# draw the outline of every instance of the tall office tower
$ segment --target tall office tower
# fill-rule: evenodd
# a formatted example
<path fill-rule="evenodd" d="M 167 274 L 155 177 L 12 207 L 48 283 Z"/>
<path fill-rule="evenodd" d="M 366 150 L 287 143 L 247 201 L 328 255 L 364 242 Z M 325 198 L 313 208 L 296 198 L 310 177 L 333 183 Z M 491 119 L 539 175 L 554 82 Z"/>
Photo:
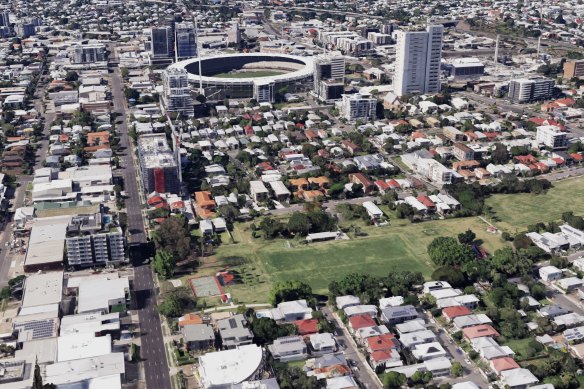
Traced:
<path fill-rule="evenodd" d="M 188 72 L 183 68 L 167 68 L 162 74 L 163 90 L 162 97 L 165 109 L 169 112 L 177 112 L 182 113 L 189 117 L 194 116 L 194 107 L 192 98 L 190 94 L 190 89 L 188 83 Z"/>
<path fill-rule="evenodd" d="M 443 26 L 439 25 L 431 25 L 426 28 L 426 31 L 398 31 L 397 35 L 396 54 L 396 68 L 393 82 L 394 88 L 394 93 L 399 96 L 412 93 L 436 93 L 440 91 L 440 69 Z"/>
<path fill-rule="evenodd" d="M 10 24 L 9 16 L 9 12 L 6 10 L 0 10 L 0 26 L 9 26 Z"/>
<path fill-rule="evenodd" d="M 172 48 L 173 43 L 172 34 L 170 27 L 153 27 L 151 30 L 151 52 L 153 57 L 160 58 L 170 58 L 173 51 Z"/>
<path fill-rule="evenodd" d="M 193 58 L 197 56 L 197 34 L 195 30 L 194 24 L 191 22 L 184 22 L 180 23 L 176 23 L 175 26 L 176 57 L 177 61 L 185 59 Z"/>
<path fill-rule="evenodd" d="M 325 100 L 339 100 L 344 90 L 345 64 L 345 59 L 343 55 L 338 52 L 334 52 L 318 56 L 314 62 L 314 91 L 318 98 Z"/>

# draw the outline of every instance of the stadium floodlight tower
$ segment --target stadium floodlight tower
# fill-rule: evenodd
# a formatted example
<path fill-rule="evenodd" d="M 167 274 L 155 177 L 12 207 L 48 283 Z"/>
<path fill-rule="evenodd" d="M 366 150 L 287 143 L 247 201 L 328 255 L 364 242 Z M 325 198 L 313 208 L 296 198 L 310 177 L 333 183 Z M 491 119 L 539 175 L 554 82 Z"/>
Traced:
<path fill-rule="evenodd" d="M 203 95 L 204 96 L 205 95 L 203 87 L 202 63 L 201 58 L 201 47 L 199 43 L 198 28 L 198 20 L 196 15 L 195 14 L 194 21 L 195 33 L 196 37 L 197 53 L 198 64 L 199 82 L 199 94 Z"/>

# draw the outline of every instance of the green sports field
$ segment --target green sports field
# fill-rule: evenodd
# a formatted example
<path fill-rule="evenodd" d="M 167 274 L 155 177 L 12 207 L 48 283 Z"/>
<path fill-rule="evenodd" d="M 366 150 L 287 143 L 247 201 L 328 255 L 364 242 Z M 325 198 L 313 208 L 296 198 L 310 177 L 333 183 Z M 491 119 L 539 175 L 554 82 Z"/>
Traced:
<path fill-rule="evenodd" d="M 572 211 L 578 215 L 584 215 L 584 177 L 579 177 L 556 182 L 553 183 L 554 187 L 550 189 L 547 193 L 539 195 L 527 194 L 504 194 L 492 196 L 487 200 L 486 204 L 492 207 L 499 221 L 494 223 L 499 227 L 512 233 L 519 231 L 525 230 L 527 226 L 539 222 L 547 222 L 561 219 L 561 213 L 568 211 Z"/>
<path fill-rule="evenodd" d="M 359 272 L 375 275 L 384 275 L 394 271 L 421 271 L 427 278 L 433 272 L 433 266 L 426 252 L 427 245 L 437 236 L 453 236 L 469 228 L 477 233 L 477 238 L 483 240 L 485 248 L 491 252 L 504 245 L 498 235 L 494 235 L 486 231 L 487 225 L 478 218 L 467 218 L 435 221 L 412 225 L 409 221 L 393 220 L 391 225 L 383 227 L 365 227 L 361 228 L 369 235 L 345 241 L 333 241 L 303 245 L 299 241 L 279 239 L 267 241 L 262 238 L 252 239 L 247 225 L 237 225 L 233 238 L 239 243 L 223 245 L 217 250 L 216 257 L 218 261 L 233 256 L 247 258 L 247 263 L 233 268 L 242 275 L 245 283 L 227 288 L 236 300 L 251 303 L 266 303 L 269 291 L 273 282 L 288 280 L 299 279 L 310 284 L 316 293 L 326 294 L 329 283 L 351 273 Z"/>
<path fill-rule="evenodd" d="M 275 71 L 270 71 L 266 70 L 264 71 L 244 71 L 236 73 L 221 73 L 213 76 L 213 77 L 224 78 L 242 79 L 245 78 L 253 78 L 268 77 L 281 75 L 287 72 Z"/>

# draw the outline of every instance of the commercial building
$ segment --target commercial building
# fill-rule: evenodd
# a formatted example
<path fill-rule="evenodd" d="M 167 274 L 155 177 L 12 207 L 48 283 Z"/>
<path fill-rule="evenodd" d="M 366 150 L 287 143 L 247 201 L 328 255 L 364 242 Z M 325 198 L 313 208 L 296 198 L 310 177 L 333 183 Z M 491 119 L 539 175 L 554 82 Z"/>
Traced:
<path fill-rule="evenodd" d="M 209 353 L 199 357 L 198 375 L 201 387 L 205 389 L 225 389 L 230 388 L 245 381 L 256 380 L 260 378 L 263 369 L 264 361 L 264 357 L 262 348 L 256 345 L 249 344 L 234 349 Z"/>
<path fill-rule="evenodd" d="M 536 138 L 537 143 L 553 150 L 565 148 L 568 146 L 568 141 L 566 132 L 560 131 L 558 127 L 554 126 L 545 125 L 537 127 Z"/>
<path fill-rule="evenodd" d="M 342 117 L 351 122 L 361 119 L 366 121 L 373 120 L 376 115 L 376 110 L 377 100 L 369 94 L 364 94 L 359 93 L 348 95 L 346 94 L 342 95 L 342 99 L 340 102 L 340 112 Z"/>
<path fill-rule="evenodd" d="M 440 65 L 441 59 L 443 26 L 439 25 L 429 25 L 425 31 L 397 31 L 396 58 L 396 68 L 393 82 L 394 86 L 394 92 L 397 96 L 401 96 L 412 93 L 435 93 L 439 92 L 441 87 L 440 80 Z"/>
<path fill-rule="evenodd" d="M 72 64 L 89 64 L 97 62 L 102 62 L 107 60 L 106 55 L 106 48 L 104 44 L 96 43 L 91 44 L 79 44 L 71 47 L 69 51 L 69 56 Z"/>
<path fill-rule="evenodd" d="M 450 76 L 455 80 L 460 80 L 473 79 L 478 78 L 484 75 L 485 69 L 485 65 L 477 58 L 457 58 L 447 65 L 447 67 L 450 71 Z"/>
<path fill-rule="evenodd" d="M 163 89 L 162 98 L 164 107 L 167 112 L 174 112 L 185 115 L 188 117 L 194 117 L 194 104 L 190 92 L 188 81 L 188 72 L 183 68 L 167 68 L 162 74 L 162 81 Z"/>
<path fill-rule="evenodd" d="M 563 76 L 565 79 L 578 78 L 584 76 L 584 60 L 574 60 L 572 61 L 568 61 L 564 63 L 564 72 Z"/>
<path fill-rule="evenodd" d="M 10 26 L 10 23 L 9 12 L 5 10 L 1 10 L 3 11 L 0 11 L 0 26 Z"/>
<path fill-rule="evenodd" d="M 62 268 L 64 256 L 64 248 L 67 228 L 72 216 L 58 216 L 52 217 L 36 219 L 31 230 L 28 248 L 25 259 L 24 266 L 24 270 L 28 273 L 40 270 L 58 269 Z"/>
<path fill-rule="evenodd" d="M 168 143 L 165 134 L 142 134 L 138 139 L 138 151 L 141 168 L 141 173 L 145 191 L 149 194 L 154 191 L 161 193 L 172 193 L 176 194 L 180 193 L 180 186 L 178 166 L 175 156 Z"/>
<path fill-rule="evenodd" d="M 327 101 L 340 99 L 344 89 L 345 65 L 345 59 L 343 55 L 337 52 L 338 53 L 331 53 L 318 56 L 314 62 L 314 89 L 315 93 L 319 99 Z"/>
<path fill-rule="evenodd" d="M 555 82 L 553 79 L 542 77 L 533 77 L 531 78 L 524 78 L 511 80 L 509 87 L 509 97 L 512 101 L 520 103 L 527 103 L 542 100 L 551 99 Z"/>
<path fill-rule="evenodd" d="M 177 61 L 185 59 L 193 58 L 197 56 L 197 33 L 194 26 L 193 22 L 183 22 L 181 23 L 176 23 L 175 26 L 176 57 Z"/>
<path fill-rule="evenodd" d="M 117 312 L 125 312 L 130 298 L 129 289 L 129 281 L 127 277 L 119 277 L 119 273 L 108 273 L 104 274 L 88 276 L 70 277 L 67 281 L 67 289 L 71 291 L 77 290 L 77 314 L 88 313 L 105 314 Z"/>
<path fill-rule="evenodd" d="M 174 51 L 174 38 L 172 28 L 165 26 L 153 27 L 151 30 L 151 36 L 150 43 L 151 57 L 151 65 L 168 64 L 172 63 Z"/>
<path fill-rule="evenodd" d="M 47 382 L 56 385 L 66 387 L 84 387 L 119 388 L 125 375 L 124 353 L 120 352 L 105 355 L 55 363 L 47 365 L 42 373 L 43 377 L 43 382 Z M 71 384 L 82 384 L 73 386 Z"/>

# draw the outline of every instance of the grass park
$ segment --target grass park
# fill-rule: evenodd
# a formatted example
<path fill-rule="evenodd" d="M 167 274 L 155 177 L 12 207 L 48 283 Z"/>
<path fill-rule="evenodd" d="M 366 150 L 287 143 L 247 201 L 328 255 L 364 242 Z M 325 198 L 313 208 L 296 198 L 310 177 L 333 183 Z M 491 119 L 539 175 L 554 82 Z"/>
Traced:
<path fill-rule="evenodd" d="M 309 284 L 315 293 L 326 294 L 330 282 L 341 278 L 350 273 L 366 273 L 374 275 L 384 275 L 394 271 L 420 271 L 428 278 L 434 269 L 426 251 L 427 245 L 437 236 L 454 236 L 470 228 L 475 232 L 487 251 L 492 252 L 504 245 L 499 235 L 486 232 L 487 225 L 478 218 L 468 218 L 431 221 L 419 224 L 412 224 L 406 220 L 392 219 L 390 225 L 378 227 L 366 226 L 359 221 L 354 221 L 366 235 L 357 237 L 351 236 L 350 240 L 323 242 L 306 245 L 299 240 L 252 238 L 249 224 L 237 224 L 233 232 L 234 243 L 220 245 L 214 256 L 204 259 L 218 266 L 228 265 L 231 257 L 245 258 L 245 263 L 230 267 L 240 274 L 242 282 L 226 288 L 237 302 L 254 303 L 267 303 L 269 292 L 274 282 L 299 279 Z"/>
<path fill-rule="evenodd" d="M 499 234 L 493 234 L 487 231 L 487 224 L 477 217 L 437 220 L 414 224 L 406 220 L 397 219 L 387 207 L 382 207 L 391 220 L 388 226 L 366 226 L 361 220 L 341 221 L 341 227 L 358 226 L 364 234 L 358 237 L 349 232 L 350 240 L 322 242 L 307 245 L 296 239 L 282 239 L 266 240 L 262 237 L 252 238 L 250 223 L 237 223 L 232 233 L 234 242 L 225 237 L 213 255 L 204 259 L 203 264 L 195 276 L 208 275 L 226 266 L 240 274 L 241 282 L 226 288 L 236 302 L 249 303 L 266 303 L 273 283 L 281 281 L 299 279 L 309 284 L 315 293 L 326 294 L 330 282 L 341 278 L 348 274 L 357 272 L 383 276 L 393 271 L 419 271 L 429 278 L 434 268 L 426 251 L 428 244 L 435 238 L 441 236 L 454 236 L 468 229 L 474 230 L 487 252 L 491 253 L 505 245 Z M 580 195 L 584 186 L 584 177 L 555 182 L 553 187 L 544 194 L 502 194 L 491 196 L 487 201 L 487 205 L 491 206 L 495 216 L 491 221 L 501 230 L 513 233 L 524 230 L 531 224 L 560 220 L 563 212 L 572 211 L 576 214 L 584 214 L 584 196 Z M 241 258 L 244 262 L 233 262 L 231 258 Z"/>
<path fill-rule="evenodd" d="M 512 233 L 526 230 L 528 225 L 534 224 L 540 222 L 559 221 L 563 212 L 572 211 L 577 215 L 584 215 L 584 177 L 577 177 L 554 182 L 553 187 L 544 194 L 537 195 L 529 194 L 500 194 L 492 196 L 486 201 L 487 205 L 492 207 L 497 220 L 494 224 L 502 230 Z"/>

